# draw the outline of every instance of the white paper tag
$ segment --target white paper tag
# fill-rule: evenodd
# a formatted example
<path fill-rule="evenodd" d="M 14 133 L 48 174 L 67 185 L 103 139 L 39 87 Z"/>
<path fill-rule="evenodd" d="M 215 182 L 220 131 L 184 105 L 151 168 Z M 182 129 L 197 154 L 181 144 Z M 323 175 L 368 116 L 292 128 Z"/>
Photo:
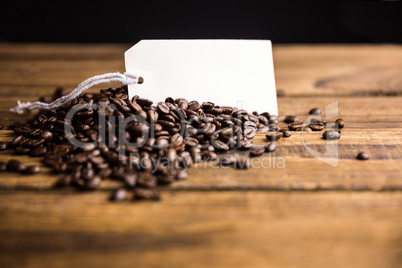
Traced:
<path fill-rule="evenodd" d="M 209 101 L 221 106 L 234 106 L 249 111 L 267 112 L 278 115 L 271 42 L 268 40 L 142 40 L 125 52 L 126 71 L 143 77 L 144 82 L 140 84 L 128 85 L 130 99 L 135 95 L 150 99 L 155 102 L 164 101 L 166 97 L 183 98 L 200 102 Z"/>

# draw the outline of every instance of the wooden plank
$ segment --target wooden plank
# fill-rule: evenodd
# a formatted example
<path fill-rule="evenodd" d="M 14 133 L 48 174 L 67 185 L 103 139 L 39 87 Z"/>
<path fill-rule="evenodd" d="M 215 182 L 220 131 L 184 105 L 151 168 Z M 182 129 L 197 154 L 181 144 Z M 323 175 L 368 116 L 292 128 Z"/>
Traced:
<path fill-rule="evenodd" d="M 313 193 L 225 192 L 185 192 L 164 194 L 162 202 L 131 203 L 111 204 L 106 201 L 107 193 L 97 192 L 80 194 L 42 191 L 34 192 L 18 192 L 0 191 L 2 198 L 8 202 L 0 202 L 0 214 L 2 221 L 0 228 L 0 266 L 5 267 L 78 267 L 206 267 L 380 267 L 400 267 L 402 247 L 402 214 L 402 192 L 388 193 Z"/>
<path fill-rule="evenodd" d="M 302 45 L 274 45 L 273 50 L 277 88 L 284 89 L 288 96 L 334 96 L 357 95 L 400 95 L 402 83 L 402 62 L 395 60 L 402 57 L 402 46 L 394 45 L 371 46 L 365 45 L 312 46 Z M 124 71 L 124 52 L 133 44 L 111 45 L 47 45 L 1 44 L 0 49 L 0 85 L 15 86 L 66 86 L 71 90 L 81 81 L 91 76 L 107 72 Z M 21 80 L 21 75 L 26 78 Z"/>
<path fill-rule="evenodd" d="M 372 267 L 402 267 L 402 231 L 401 227 L 402 187 L 400 168 L 402 160 L 402 125 L 400 103 L 402 52 L 402 46 L 274 46 L 274 55 L 277 86 L 286 90 L 287 97 L 279 98 L 279 115 L 294 114 L 304 121 L 312 107 L 324 107 L 336 100 L 339 105 L 339 115 L 347 121 L 339 143 L 339 164 L 335 169 L 309 154 L 303 144 L 319 152 L 325 152 L 326 141 L 320 139 L 321 133 L 294 133 L 292 137 L 280 140 L 275 154 L 258 158 L 261 167 L 244 171 L 200 166 L 189 169 L 189 179 L 160 189 L 163 201 L 135 203 L 128 201 L 116 205 L 107 201 L 110 190 L 119 187 L 119 183 L 107 180 L 103 183 L 100 191 L 85 193 L 67 189 L 56 190 L 52 188 L 57 176 L 44 167 L 43 173 L 33 176 L 4 173 L 0 177 L 0 267 L 134 267 Z M 78 45 L 0 44 L 0 123 L 6 125 L 14 121 L 24 121 L 32 115 L 15 115 L 7 112 L 18 100 L 34 101 L 41 95 L 50 95 L 58 85 L 71 90 L 84 79 L 99 73 L 124 70 L 123 53 L 130 45 Z M 13 155 L 8 151 L 0 152 L 0 162 L 16 157 L 28 164 L 38 163 L 40 159 Z M 368 151 L 371 157 L 370 161 L 358 161 L 352 158 L 360 151 Z M 0 141 L 9 141 L 13 135 L 11 130 L 0 130 Z M 279 168 L 272 159 L 285 159 L 286 168 Z M 263 133 L 254 138 L 256 145 L 265 143 Z M 261 168 L 263 159 L 271 160 L 271 167 Z"/>

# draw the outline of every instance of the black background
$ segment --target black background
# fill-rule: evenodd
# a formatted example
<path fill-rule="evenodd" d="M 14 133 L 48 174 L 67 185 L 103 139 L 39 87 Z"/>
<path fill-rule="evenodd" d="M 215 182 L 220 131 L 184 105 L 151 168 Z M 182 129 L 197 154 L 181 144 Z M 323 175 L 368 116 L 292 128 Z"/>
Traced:
<path fill-rule="evenodd" d="M 216 39 L 269 39 L 276 43 L 402 43 L 402 3 L 398 1 L 288 1 L 283 0 L 271 1 L 166 1 L 83 1 L 9 1 L 0 4 L 0 42 L 103 42 L 107 43 L 122 42 L 134 43 L 142 39 Z"/>

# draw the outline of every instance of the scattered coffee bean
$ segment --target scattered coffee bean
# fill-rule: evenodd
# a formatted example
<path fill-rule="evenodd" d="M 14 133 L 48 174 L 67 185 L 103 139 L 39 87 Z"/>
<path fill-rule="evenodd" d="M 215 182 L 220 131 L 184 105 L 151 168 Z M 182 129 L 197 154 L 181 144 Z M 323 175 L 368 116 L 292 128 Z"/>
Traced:
<path fill-rule="evenodd" d="M 331 130 L 329 131 L 325 131 L 322 136 L 324 138 L 322 139 L 331 140 L 335 140 L 340 138 L 341 136 L 341 132 L 339 131 L 335 131 Z"/>
<path fill-rule="evenodd" d="M 286 117 L 285 115 L 284 122 L 290 124 L 288 123 L 299 122 L 299 120 L 296 116 L 292 115 L 287 115 Z"/>
<path fill-rule="evenodd" d="M 8 146 L 7 145 L 5 142 L 0 142 L 0 151 L 6 150 Z"/>
<path fill-rule="evenodd" d="M 126 199 L 128 194 L 126 190 L 124 188 L 120 188 L 113 192 L 114 193 L 110 196 L 110 200 L 113 201 L 122 201 Z"/>
<path fill-rule="evenodd" d="M 280 130 L 279 131 L 283 133 L 283 136 L 282 137 L 286 138 L 291 136 L 292 135 L 291 131 L 282 129 Z"/>
<path fill-rule="evenodd" d="M 0 162 L 0 172 L 6 171 L 7 169 L 7 164 L 3 162 Z"/>
<path fill-rule="evenodd" d="M 0 124 L 0 129 L 1 131 L 4 127 L 4 125 Z"/>
<path fill-rule="evenodd" d="M 160 200 L 159 194 L 155 189 L 139 188 L 135 188 L 134 191 L 134 199 L 141 200 Z"/>
<path fill-rule="evenodd" d="M 321 122 L 314 122 L 309 124 L 309 128 L 313 131 L 320 131 L 324 129 L 325 128 L 325 124 L 324 124 Z"/>
<path fill-rule="evenodd" d="M 283 135 L 283 133 L 279 131 L 275 131 L 277 132 L 268 132 L 266 135 L 267 140 L 272 141 L 276 141 L 280 139 Z"/>
<path fill-rule="evenodd" d="M 356 159 L 361 160 L 368 160 L 369 158 L 369 157 L 368 153 L 362 152 L 361 152 L 357 155 Z"/>
<path fill-rule="evenodd" d="M 262 155 L 265 151 L 265 147 L 261 146 L 254 146 L 256 147 L 252 147 L 250 150 L 250 155 L 255 157 L 258 156 Z"/>
<path fill-rule="evenodd" d="M 344 124 L 344 120 L 340 118 L 336 120 L 335 123 L 335 127 L 338 128 L 343 128 L 345 123 Z"/>
<path fill-rule="evenodd" d="M 17 160 L 13 159 L 12 159 L 8 161 L 7 165 L 7 169 L 10 171 L 16 172 L 20 172 L 20 173 L 24 171 L 26 167 L 23 163 Z"/>
<path fill-rule="evenodd" d="M 277 89 L 277 97 L 280 98 L 287 96 L 286 95 L 286 91 L 283 89 Z"/>
<path fill-rule="evenodd" d="M 309 112 L 310 115 L 320 115 L 321 113 L 321 109 L 319 108 L 312 108 Z"/>
<path fill-rule="evenodd" d="M 268 153 L 275 151 L 276 147 L 276 144 L 272 142 L 268 142 L 264 147 L 265 148 L 265 152 L 269 152 Z"/>
<path fill-rule="evenodd" d="M 36 174 L 40 172 L 40 167 L 36 165 L 32 165 L 28 166 L 24 169 L 26 170 L 23 170 L 23 174 Z"/>

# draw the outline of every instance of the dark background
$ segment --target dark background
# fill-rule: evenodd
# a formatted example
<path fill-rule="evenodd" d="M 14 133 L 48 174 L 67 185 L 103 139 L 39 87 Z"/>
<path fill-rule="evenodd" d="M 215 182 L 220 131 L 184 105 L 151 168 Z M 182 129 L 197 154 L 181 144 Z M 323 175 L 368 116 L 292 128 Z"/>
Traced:
<path fill-rule="evenodd" d="M 270 1 L 210 1 L 206 0 L 172 1 L 83 1 L 13 1 L 9 0 L 0 4 L 0 42 L 125 42 L 134 43 L 142 39 L 215 39 L 270 39 L 275 43 L 402 43 L 402 3 L 398 1 L 288 1 L 284 0 Z"/>

